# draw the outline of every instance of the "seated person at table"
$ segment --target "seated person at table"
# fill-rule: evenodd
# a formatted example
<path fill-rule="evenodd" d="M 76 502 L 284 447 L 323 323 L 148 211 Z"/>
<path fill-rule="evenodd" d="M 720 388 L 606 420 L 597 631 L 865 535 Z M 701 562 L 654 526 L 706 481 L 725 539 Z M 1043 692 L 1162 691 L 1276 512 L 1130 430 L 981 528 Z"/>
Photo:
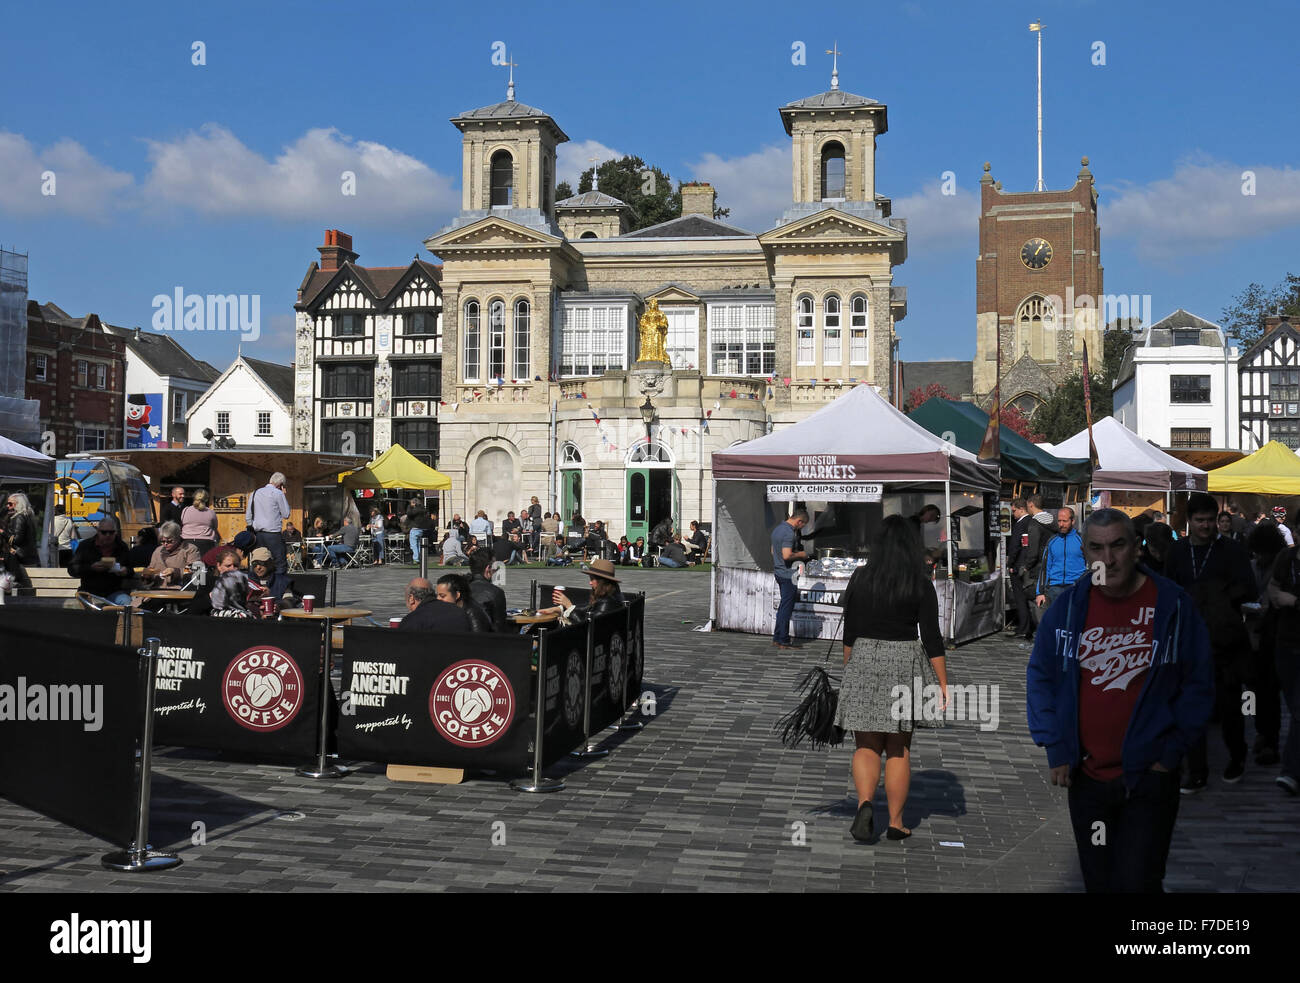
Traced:
<path fill-rule="evenodd" d="M 328 545 L 324 565 L 328 567 L 342 567 L 356 551 L 359 539 L 359 528 L 354 524 L 350 515 L 343 518 L 343 524 L 337 534 L 340 543 Z"/>
<path fill-rule="evenodd" d="M 282 533 L 282 538 L 286 544 L 293 543 L 301 543 L 302 539 L 302 533 L 296 528 L 291 520 L 287 521 Z"/>
<path fill-rule="evenodd" d="M 159 587 L 182 587 L 190 578 L 189 568 L 192 564 L 201 563 L 201 557 L 194 545 L 182 542 L 180 525 L 170 520 L 159 527 L 159 545 L 152 557 L 148 567 L 141 571 L 141 578 Z"/>
<path fill-rule="evenodd" d="M 509 627 L 506 616 L 507 600 L 504 591 L 490 580 L 493 562 L 485 551 L 479 550 L 470 560 L 469 591 L 471 598 L 487 613 L 497 632 L 506 632 Z"/>
<path fill-rule="evenodd" d="M 469 632 L 471 629 L 469 619 L 463 610 L 454 605 L 444 604 L 436 596 L 433 587 L 426 578 L 414 578 L 407 585 L 405 602 L 409 613 L 400 621 L 399 630 L 410 631 Z"/>
<path fill-rule="evenodd" d="M 211 614 L 213 609 L 211 594 L 213 587 L 222 575 L 234 571 L 239 571 L 243 557 L 237 549 L 228 546 L 217 548 L 216 561 L 204 583 L 195 585 L 195 595 L 185 609 L 185 614 L 205 616 Z"/>
<path fill-rule="evenodd" d="M 698 521 L 690 522 L 691 535 L 681 542 L 692 562 L 699 562 L 707 549 L 708 541 L 708 535 L 701 529 Z"/>
<path fill-rule="evenodd" d="M 216 617 L 250 619 L 257 616 L 255 612 L 257 603 L 249 588 L 249 581 L 245 574 L 237 569 L 232 569 L 220 574 L 213 584 L 210 594 L 210 615 Z"/>
<path fill-rule="evenodd" d="M 441 545 L 442 566 L 464 565 L 468 563 L 468 558 L 462 546 L 462 542 L 456 529 L 452 528 L 448 532 Z"/>
<path fill-rule="evenodd" d="M 688 557 L 682 544 L 680 534 L 673 534 L 672 541 L 663 547 L 658 559 L 660 565 L 672 568 L 684 567 L 688 565 Z"/>
<path fill-rule="evenodd" d="M 282 602 L 284 595 L 290 584 L 289 575 L 276 572 L 273 558 L 269 548 L 260 547 L 253 550 L 249 558 L 249 583 L 257 597 L 269 596 L 275 599 L 278 605 Z"/>
<path fill-rule="evenodd" d="M 147 526 L 140 529 L 133 546 L 129 547 L 128 558 L 132 567 L 139 569 L 148 566 L 151 559 L 158 546 L 158 531 L 156 526 Z"/>
<path fill-rule="evenodd" d="M 438 600 L 463 610 L 469 620 L 470 632 L 494 632 L 495 628 L 491 619 L 479 604 L 473 600 L 467 581 L 462 575 L 448 574 L 439 578 L 435 588 Z"/>
<path fill-rule="evenodd" d="M 105 517 L 98 523 L 96 535 L 80 542 L 69 564 L 69 574 L 81 579 L 80 590 L 106 599 L 115 605 L 126 606 L 131 605 L 131 597 L 124 585 L 136 573 L 129 562 L 129 549 L 119 534 L 116 520 L 112 517 Z"/>
<path fill-rule="evenodd" d="M 539 610 L 537 614 L 559 613 L 571 624 L 582 624 L 596 616 L 623 609 L 626 605 L 620 589 L 613 562 L 603 559 L 598 559 L 585 566 L 591 592 L 591 599 L 588 605 L 577 607 L 559 587 L 553 590 L 552 597 L 555 607 Z"/>

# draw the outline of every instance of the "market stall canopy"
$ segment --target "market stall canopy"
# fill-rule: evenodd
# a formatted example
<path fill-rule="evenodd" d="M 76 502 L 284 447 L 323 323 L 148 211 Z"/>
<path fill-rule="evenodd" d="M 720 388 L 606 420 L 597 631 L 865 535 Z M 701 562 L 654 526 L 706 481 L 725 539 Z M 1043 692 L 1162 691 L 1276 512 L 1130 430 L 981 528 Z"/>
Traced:
<path fill-rule="evenodd" d="M 56 479 L 56 465 L 54 459 L 5 437 L 0 434 L 0 480 L 32 482 L 50 482 Z"/>
<path fill-rule="evenodd" d="M 1206 487 L 1206 472 L 1175 458 L 1144 440 L 1109 415 L 1096 422 L 1093 431 L 1100 464 L 1091 477 L 1093 490 L 1126 491 L 1204 491 Z M 1088 457 L 1088 431 L 1085 429 L 1052 447 L 1052 454 L 1058 457 Z"/>
<path fill-rule="evenodd" d="M 393 444 L 390 448 L 366 466 L 350 473 L 340 474 L 338 479 L 347 490 L 386 488 L 433 490 L 449 490 L 452 483 L 449 477 L 421 462 L 398 444 Z"/>
<path fill-rule="evenodd" d="M 1003 424 L 1000 428 L 1001 472 L 1003 480 L 1022 481 L 1052 481 L 1086 486 L 1091 478 L 1088 458 L 1060 458 L 1038 447 Z M 989 415 L 973 403 L 934 397 L 911 412 L 908 417 L 935 435 L 953 434 L 952 441 L 965 450 L 977 453 L 987 430 Z"/>
<path fill-rule="evenodd" d="M 1232 492 L 1268 495 L 1300 495 L 1300 460 L 1293 451 L 1277 441 L 1271 441 L 1254 453 L 1234 463 L 1209 472 L 1208 487 L 1209 492 Z"/>
<path fill-rule="evenodd" d="M 861 384 L 797 424 L 712 455 L 714 477 L 719 480 L 738 479 L 792 482 L 953 482 L 972 489 L 995 492 L 1001 487 L 997 466 L 978 461 L 973 453 L 948 444 L 903 414 L 868 385 Z"/>

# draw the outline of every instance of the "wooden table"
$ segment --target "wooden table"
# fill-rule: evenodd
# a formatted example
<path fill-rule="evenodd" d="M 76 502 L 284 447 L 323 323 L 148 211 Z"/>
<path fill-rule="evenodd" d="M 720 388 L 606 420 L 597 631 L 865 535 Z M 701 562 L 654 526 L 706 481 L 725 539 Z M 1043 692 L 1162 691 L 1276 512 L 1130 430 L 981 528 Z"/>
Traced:
<path fill-rule="evenodd" d="M 531 625 L 551 623 L 558 620 L 559 614 L 521 615 L 509 616 L 508 620 L 518 625 Z"/>
<path fill-rule="evenodd" d="M 280 612 L 283 617 L 305 619 L 335 621 L 349 621 L 355 618 L 370 616 L 373 612 L 368 609 L 352 607 L 315 605 L 312 612 L 307 612 L 300 608 L 286 609 Z"/>
<path fill-rule="evenodd" d="M 137 590 L 131 592 L 132 598 L 144 601 L 153 600 L 164 601 L 169 613 L 179 613 L 179 608 L 182 603 L 192 600 L 197 593 L 192 590 L 170 589 L 158 589 L 156 590 Z"/>

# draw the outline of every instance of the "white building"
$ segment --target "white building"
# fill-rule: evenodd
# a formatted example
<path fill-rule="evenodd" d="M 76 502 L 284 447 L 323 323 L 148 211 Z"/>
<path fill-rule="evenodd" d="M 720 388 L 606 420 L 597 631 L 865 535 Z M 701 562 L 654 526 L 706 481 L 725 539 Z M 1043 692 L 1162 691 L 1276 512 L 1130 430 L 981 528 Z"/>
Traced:
<path fill-rule="evenodd" d="M 1238 388 L 1237 349 L 1228 345 L 1222 328 L 1181 309 L 1135 334 L 1134 341 L 1122 360 L 1119 378 L 1114 382 L 1114 417 L 1143 438 L 1165 448 L 1218 449 L 1241 449 Z"/>
<path fill-rule="evenodd" d="M 189 444 L 201 446 L 205 441 L 202 433 L 206 427 L 216 436 L 230 436 L 238 447 L 250 449 L 286 448 L 292 445 L 291 410 L 293 391 L 294 367 L 259 360 L 240 355 L 191 408 L 187 416 Z"/>
<path fill-rule="evenodd" d="M 220 371 L 208 363 L 194 358 L 169 335 L 103 324 L 104 333 L 125 339 L 125 394 L 127 425 L 119 445 L 123 447 L 183 447 L 188 439 L 186 417 L 190 409 L 220 375 Z M 137 422 L 143 407 L 148 407 L 146 427 L 140 428 Z"/>

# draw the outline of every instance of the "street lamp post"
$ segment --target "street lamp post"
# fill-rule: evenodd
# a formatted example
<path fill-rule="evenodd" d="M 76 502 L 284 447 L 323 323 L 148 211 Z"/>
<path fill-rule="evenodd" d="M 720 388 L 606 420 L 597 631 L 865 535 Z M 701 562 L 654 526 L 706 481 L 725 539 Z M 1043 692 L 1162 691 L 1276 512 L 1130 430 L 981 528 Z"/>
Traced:
<path fill-rule="evenodd" d="M 640 407 L 640 413 L 646 429 L 646 437 L 647 445 L 651 444 L 651 429 L 655 414 L 655 408 L 648 393 L 647 392 L 644 403 Z"/>

